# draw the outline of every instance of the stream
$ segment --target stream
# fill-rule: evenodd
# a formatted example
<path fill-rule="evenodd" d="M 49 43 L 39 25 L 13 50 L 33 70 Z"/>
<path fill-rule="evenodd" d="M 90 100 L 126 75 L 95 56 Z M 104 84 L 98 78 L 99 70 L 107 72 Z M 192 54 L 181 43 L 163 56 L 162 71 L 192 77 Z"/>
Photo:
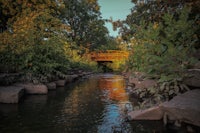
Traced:
<path fill-rule="evenodd" d="M 46 95 L 29 95 L 25 97 L 23 101 L 18 104 L 0 104 L 0 132 L 3 133 L 70 133 L 112 133 L 116 132 L 125 133 L 134 133 L 153 132 L 160 133 L 165 132 L 162 122 L 155 121 L 137 121 L 127 122 L 125 119 L 125 111 L 131 111 L 136 103 L 131 99 L 126 91 L 126 85 L 125 81 L 122 76 L 118 75 L 111 74 L 105 73 L 107 74 L 98 74 L 87 77 L 74 82 L 69 84 L 64 87 L 60 87 L 55 91 L 51 91 Z"/>

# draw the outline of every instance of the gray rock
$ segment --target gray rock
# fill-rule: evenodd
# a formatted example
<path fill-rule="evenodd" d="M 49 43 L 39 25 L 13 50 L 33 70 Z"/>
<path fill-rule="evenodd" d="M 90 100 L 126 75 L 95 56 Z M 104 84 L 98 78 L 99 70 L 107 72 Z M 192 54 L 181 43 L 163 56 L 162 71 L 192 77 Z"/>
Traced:
<path fill-rule="evenodd" d="M 74 81 L 77 77 L 78 79 L 78 75 L 74 75 L 76 74 L 72 75 L 66 75 L 66 78 L 65 79 L 67 83 Z"/>
<path fill-rule="evenodd" d="M 0 102 L 3 103 L 18 103 L 20 99 L 24 94 L 24 87 L 8 86 L 4 86 L 6 87 L 0 87 Z"/>
<path fill-rule="evenodd" d="M 163 117 L 163 112 L 160 108 L 159 106 L 156 106 L 148 109 L 140 110 L 133 111 L 129 113 L 128 114 L 128 118 L 131 120 L 161 120 Z"/>
<path fill-rule="evenodd" d="M 21 83 L 19 84 L 15 84 L 15 86 L 19 86 L 24 87 L 25 91 L 25 93 L 30 94 L 47 94 L 48 93 L 48 89 L 46 85 L 40 84 L 26 83 L 22 83 L 24 84 Z"/>
<path fill-rule="evenodd" d="M 57 87 L 64 87 L 66 83 L 66 80 L 59 80 L 55 81 Z"/>
<path fill-rule="evenodd" d="M 167 113 L 168 118 L 172 119 L 173 120 L 179 120 L 179 121 L 191 124 L 198 126 L 200 126 L 200 90 L 198 89 L 194 90 L 192 90 L 187 92 L 183 94 L 178 95 L 168 102 L 163 103 L 161 106 L 161 108 L 166 115 Z"/>
<path fill-rule="evenodd" d="M 142 110 L 133 111 L 129 113 L 128 114 L 128 118 L 131 120 L 159 120 L 163 118 L 165 124 L 167 123 L 167 119 L 170 120 L 188 123 L 193 125 L 200 126 L 200 90 L 198 89 L 194 90 L 191 90 L 183 94 L 181 94 L 175 97 L 171 100 L 167 102 L 161 104 L 161 105 L 153 107 L 148 109 Z"/>
<path fill-rule="evenodd" d="M 182 81 L 186 84 L 186 85 L 194 87 L 199 87 L 200 89 L 200 69 L 191 69 L 189 70 L 188 70 L 187 74 L 190 76 L 186 78 Z"/>
<path fill-rule="evenodd" d="M 135 89 L 143 89 L 153 87 L 157 85 L 156 81 L 151 79 L 140 80 L 137 78 L 130 77 L 129 80 L 129 84 Z"/>

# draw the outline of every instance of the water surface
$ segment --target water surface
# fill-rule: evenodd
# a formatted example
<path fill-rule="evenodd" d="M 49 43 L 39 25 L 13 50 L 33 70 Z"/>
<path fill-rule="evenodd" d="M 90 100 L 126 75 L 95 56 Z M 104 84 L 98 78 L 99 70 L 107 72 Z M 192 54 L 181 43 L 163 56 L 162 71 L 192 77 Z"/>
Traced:
<path fill-rule="evenodd" d="M 121 131 L 124 133 L 137 133 L 149 131 L 150 132 L 162 132 L 163 128 L 160 122 L 154 124 L 150 123 L 146 124 L 146 126 L 144 122 L 126 122 L 124 119 L 126 110 L 132 110 L 132 105 L 130 99 L 126 91 L 126 86 L 125 81 L 122 76 L 110 74 L 101 74 L 97 75 L 93 75 L 87 79 L 83 79 L 70 84 L 65 87 L 58 88 L 56 91 L 50 91 L 48 95 L 30 95 L 25 97 L 23 101 L 18 104 L 12 105 L 0 104 L 0 132 L 5 133 L 11 133 L 15 132 L 24 133 L 111 133 L 115 131 Z"/>

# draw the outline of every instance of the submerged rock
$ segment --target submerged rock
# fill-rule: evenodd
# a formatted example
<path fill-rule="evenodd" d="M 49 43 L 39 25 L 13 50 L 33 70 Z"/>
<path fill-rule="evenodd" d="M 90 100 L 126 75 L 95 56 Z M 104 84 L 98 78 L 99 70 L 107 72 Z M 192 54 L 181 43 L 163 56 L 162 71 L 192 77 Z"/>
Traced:
<path fill-rule="evenodd" d="M 24 87 L 10 86 L 3 86 L 5 87 L 0 87 L 0 103 L 18 103 L 20 99 L 24 94 Z"/>

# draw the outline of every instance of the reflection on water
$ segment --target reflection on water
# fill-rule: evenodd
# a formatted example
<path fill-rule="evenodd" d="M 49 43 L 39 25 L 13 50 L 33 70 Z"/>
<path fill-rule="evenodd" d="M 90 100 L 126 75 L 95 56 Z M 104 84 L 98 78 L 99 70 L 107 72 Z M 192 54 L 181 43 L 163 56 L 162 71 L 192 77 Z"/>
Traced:
<path fill-rule="evenodd" d="M 108 95 L 105 96 L 105 98 L 109 98 L 111 100 L 117 101 L 119 102 L 128 101 L 128 95 L 126 94 L 125 87 L 125 81 L 122 76 L 116 75 L 103 75 L 105 76 L 101 76 L 100 80 L 99 78 L 99 83 L 98 83 L 100 90 L 101 88 L 103 92 Z"/>
<path fill-rule="evenodd" d="M 99 77 L 98 84 L 99 87 L 102 91 L 102 96 L 103 96 L 101 100 L 105 102 L 105 107 L 103 121 L 98 127 L 99 130 L 98 131 L 102 133 L 108 132 L 121 131 L 123 130 L 123 132 L 131 132 L 131 127 L 128 123 L 124 121 L 124 117 L 125 104 L 129 103 L 128 96 L 125 90 L 125 81 L 122 76 L 109 74 L 103 75 Z"/>
<path fill-rule="evenodd" d="M 51 91 L 48 95 L 42 95 L 28 96 L 18 105 L 10 105 L 0 104 L 0 132 L 7 133 L 19 132 L 22 133 L 111 133 L 115 130 L 116 131 L 121 131 L 124 133 L 130 133 L 137 128 L 137 123 L 128 123 L 124 121 L 124 115 L 125 105 L 129 104 L 130 102 L 125 90 L 125 81 L 121 76 L 109 74 L 103 74 L 99 75 L 95 75 L 87 79 L 70 84 L 64 88 L 59 88 L 55 91 Z"/>

